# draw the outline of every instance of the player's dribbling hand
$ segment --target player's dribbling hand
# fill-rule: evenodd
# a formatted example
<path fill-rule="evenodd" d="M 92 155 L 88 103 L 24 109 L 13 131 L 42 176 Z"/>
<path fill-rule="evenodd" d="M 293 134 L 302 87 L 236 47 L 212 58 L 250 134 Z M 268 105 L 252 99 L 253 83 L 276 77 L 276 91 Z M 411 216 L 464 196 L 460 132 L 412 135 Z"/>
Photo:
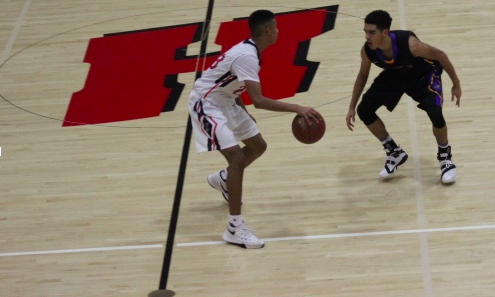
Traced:
<path fill-rule="evenodd" d="M 315 122 L 318 123 L 321 118 L 322 120 L 322 117 L 319 112 L 317 112 L 314 108 L 310 107 L 302 107 L 302 105 L 297 113 L 298 114 L 306 119 L 305 120 L 309 123 L 311 122 Z"/>

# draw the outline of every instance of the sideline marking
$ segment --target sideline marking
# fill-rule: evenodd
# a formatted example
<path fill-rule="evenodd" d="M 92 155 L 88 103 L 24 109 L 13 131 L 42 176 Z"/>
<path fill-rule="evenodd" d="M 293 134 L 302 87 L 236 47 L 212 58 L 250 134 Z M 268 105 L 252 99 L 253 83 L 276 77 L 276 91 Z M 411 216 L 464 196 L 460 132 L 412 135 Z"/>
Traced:
<path fill-rule="evenodd" d="M 39 255 L 59 254 L 74 253 L 95 252 L 110 251 L 133 250 L 144 249 L 148 249 L 161 248 L 165 247 L 161 244 L 156 244 L 152 245 L 130 246 L 108 247 L 92 248 L 70 249 L 60 250 L 38 251 L 17 252 L 7 253 L 0 253 L 0 257 L 8 257 L 20 256 Z"/>
<path fill-rule="evenodd" d="M 287 241 L 306 240 L 333 239 L 355 237 L 375 236 L 394 235 L 419 234 L 424 233 L 450 232 L 457 231 L 471 231 L 495 229 L 495 225 L 482 225 L 478 226 L 450 227 L 443 228 L 423 229 L 402 230 L 386 231 L 366 232 L 342 234 L 311 235 L 303 236 L 284 237 L 274 238 L 262 238 L 266 242 L 274 242 Z M 154 244 L 152 245 L 122 246 L 118 247 L 90 248 L 41 251 L 13 252 L 9 253 L 0 253 L 0 257 L 28 256 L 33 255 L 40 255 L 61 254 L 72 253 L 95 252 L 130 250 L 149 249 L 164 248 L 164 244 Z M 205 242 L 178 243 L 176 247 L 190 247 L 197 246 L 220 245 L 227 243 L 223 241 L 209 241 Z"/>
<path fill-rule="evenodd" d="M 485 225 L 481 226 L 452 227 L 443 228 L 423 229 L 403 230 L 387 231 L 367 232 L 359 233 L 337 234 L 318 235 L 298 236 L 291 237 L 269 238 L 261 238 L 266 242 L 292 241 L 297 240 L 331 239 L 338 238 L 356 237 L 373 236 L 392 235 L 415 234 L 428 233 L 441 232 L 464 231 L 495 229 L 495 225 Z M 223 241 L 208 241 L 204 242 L 180 243 L 176 245 L 179 247 L 204 246 L 210 245 L 214 245 L 227 244 Z"/>

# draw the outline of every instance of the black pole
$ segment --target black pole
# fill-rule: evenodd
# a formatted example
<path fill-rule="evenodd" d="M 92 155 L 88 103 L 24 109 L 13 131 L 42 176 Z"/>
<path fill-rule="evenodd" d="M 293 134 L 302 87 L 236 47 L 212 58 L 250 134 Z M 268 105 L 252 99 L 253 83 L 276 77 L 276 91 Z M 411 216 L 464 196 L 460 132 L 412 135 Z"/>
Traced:
<path fill-rule="evenodd" d="M 181 159 L 176 189 L 170 222 L 169 229 L 163 263 L 159 286 L 159 290 L 166 290 L 171 261 L 178 218 L 182 193 L 186 170 L 192 130 L 191 119 L 189 115 L 188 118 Z M 209 30 L 214 4 L 214 0 L 209 0 L 208 7 L 203 29 L 202 40 L 199 58 L 205 56 Z M 197 70 L 195 79 L 201 78 L 202 71 Z"/>
<path fill-rule="evenodd" d="M 177 183 L 175 196 L 170 221 L 169 229 L 163 263 L 161 276 L 160 279 L 159 290 L 165 290 L 167 285 L 168 278 L 170 267 L 175 235 L 179 213 L 181 198 L 185 175 L 191 136 L 192 132 L 191 120 L 189 116 L 186 130 L 183 148 L 181 161 Z"/>

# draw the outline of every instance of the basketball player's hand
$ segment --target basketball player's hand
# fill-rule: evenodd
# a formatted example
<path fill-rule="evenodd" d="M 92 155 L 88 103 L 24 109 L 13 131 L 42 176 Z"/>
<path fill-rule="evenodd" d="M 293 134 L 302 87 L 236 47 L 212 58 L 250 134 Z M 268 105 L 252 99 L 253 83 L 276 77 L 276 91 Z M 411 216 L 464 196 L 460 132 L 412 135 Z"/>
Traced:
<path fill-rule="evenodd" d="M 321 118 L 322 120 L 322 117 L 314 108 L 310 107 L 306 107 L 300 106 L 299 110 L 298 110 L 297 114 L 305 118 L 305 120 L 309 123 L 314 122 L 318 123 Z"/>
<path fill-rule="evenodd" d="M 356 113 L 355 109 L 349 109 L 348 113 L 346 117 L 346 122 L 347 126 L 350 131 L 353 131 L 355 119 L 355 113 Z"/>
<path fill-rule="evenodd" d="M 453 85 L 452 88 L 452 94 L 451 101 L 454 102 L 454 97 L 456 100 L 456 104 L 459 108 L 460 104 L 460 100 L 462 93 L 461 87 L 458 85 Z"/>

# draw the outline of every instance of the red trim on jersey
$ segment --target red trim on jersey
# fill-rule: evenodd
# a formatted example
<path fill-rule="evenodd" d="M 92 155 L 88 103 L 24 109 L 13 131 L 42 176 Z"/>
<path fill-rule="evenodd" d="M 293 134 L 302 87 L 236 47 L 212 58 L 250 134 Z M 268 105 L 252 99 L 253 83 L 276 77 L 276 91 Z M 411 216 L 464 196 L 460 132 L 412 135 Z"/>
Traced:
<path fill-rule="evenodd" d="M 208 141 L 210 145 L 206 144 L 206 146 L 210 151 L 210 146 L 212 150 L 216 150 L 220 148 L 220 146 L 216 144 L 218 141 L 216 135 L 216 130 L 218 126 L 218 123 L 211 117 L 206 115 L 204 112 L 202 104 L 196 104 L 195 108 L 196 114 L 197 112 L 199 116 L 198 121 L 200 122 L 200 126 L 203 133 L 208 136 Z M 207 120 L 211 125 L 212 123 L 212 128 L 211 135 L 204 129 L 203 120 L 203 119 L 207 119 Z"/>
<path fill-rule="evenodd" d="M 210 141 L 212 145 L 212 150 L 216 150 L 218 149 L 217 144 L 218 141 L 216 137 L 216 130 L 218 126 L 218 124 L 212 119 L 214 118 L 209 118 L 214 124 L 214 128 L 212 132 L 212 139 L 211 137 Z"/>
<path fill-rule="evenodd" d="M 206 98 L 208 95 L 210 93 L 220 85 L 224 83 L 226 81 L 232 78 L 233 76 L 234 78 L 234 75 L 230 75 L 223 80 L 218 83 L 207 92 L 207 93 L 202 97 L 206 99 Z"/>

